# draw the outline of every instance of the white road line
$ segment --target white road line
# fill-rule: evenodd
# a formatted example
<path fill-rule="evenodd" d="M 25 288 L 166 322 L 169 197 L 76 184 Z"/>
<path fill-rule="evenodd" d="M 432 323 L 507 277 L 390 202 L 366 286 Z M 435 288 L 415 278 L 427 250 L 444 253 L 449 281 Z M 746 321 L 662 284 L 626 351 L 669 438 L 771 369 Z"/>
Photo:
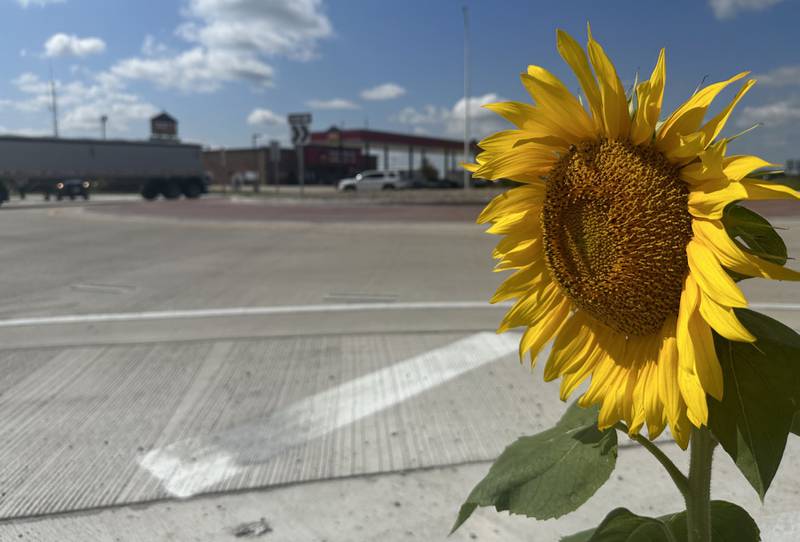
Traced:
<path fill-rule="evenodd" d="M 382 411 L 447 382 L 461 375 L 516 351 L 520 336 L 515 333 L 500 335 L 488 332 L 481 332 L 357 378 L 284 407 L 264 420 L 206 436 L 183 440 L 149 452 L 139 460 L 140 465 L 160 481 L 163 487 L 170 495 L 183 498 L 208 490 L 223 481 L 242 473 L 248 464 L 262 464 L 289 448 L 300 445 Z"/>
<path fill-rule="evenodd" d="M 403 310 L 456 309 L 477 309 L 493 307 L 486 301 L 458 301 L 454 302 L 400 302 L 378 303 L 351 303 L 307 305 L 239 307 L 221 308 L 112 313 L 78 314 L 0 319 L 0 328 L 7 327 L 65 324 L 95 323 L 150 320 L 248 316 L 256 316 L 313 313 L 372 311 Z M 510 306 L 510 304 L 497 304 L 496 306 Z"/>
<path fill-rule="evenodd" d="M 137 312 L 78 314 L 0 319 L 0 328 L 30 326 L 138 321 L 249 316 L 260 316 L 292 314 L 375 311 L 416 310 L 435 310 L 486 309 L 498 307 L 509 307 L 513 303 L 500 303 L 492 305 L 485 301 L 459 301 L 445 302 L 401 302 L 379 303 L 356 303 L 305 305 L 271 306 L 241 307 L 154 311 Z M 800 311 L 800 303 L 751 303 L 748 307 L 757 310 L 790 311 Z"/>

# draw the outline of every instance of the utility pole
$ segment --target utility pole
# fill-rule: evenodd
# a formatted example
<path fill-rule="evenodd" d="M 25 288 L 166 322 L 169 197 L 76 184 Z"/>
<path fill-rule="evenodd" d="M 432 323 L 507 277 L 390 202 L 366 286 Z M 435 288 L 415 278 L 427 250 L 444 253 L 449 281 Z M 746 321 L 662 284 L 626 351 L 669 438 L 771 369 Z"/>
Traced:
<path fill-rule="evenodd" d="M 463 160 L 465 164 L 471 162 L 470 151 L 469 147 L 470 129 L 470 103 L 469 56 L 469 25 L 468 8 L 465 4 L 462 8 L 464 25 L 464 112 L 465 116 L 464 121 L 464 137 Z M 470 172 L 464 169 L 463 174 L 464 190 L 470 190 Z"/>
<path fill-rule="evenodd" d="M 58 120 L 58 116 L 57 97 L 55 84 L 53 75 L 52 62 L 50 65 L 50 79 L 51 101 L 51 109 L 53 117 L 53 133 L 55 138 L 59 138 Z"/>
<path fill-rule="evenodd" d="M 101 136 L 104 141 L 107 137 L 106 126 L 107 125 L 108 117 L 107 115 L 103 115 L 100 117 L 101 127 Z"/>

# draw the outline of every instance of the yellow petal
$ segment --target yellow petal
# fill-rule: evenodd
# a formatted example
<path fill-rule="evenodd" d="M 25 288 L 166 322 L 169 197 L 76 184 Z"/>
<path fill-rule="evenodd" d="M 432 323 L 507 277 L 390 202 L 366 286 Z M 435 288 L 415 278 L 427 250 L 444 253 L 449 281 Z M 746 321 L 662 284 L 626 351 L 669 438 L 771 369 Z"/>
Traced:
<path fill-rule="evenodd" d="M 712 180 L 723 181 L 726 177 L 723 167 L 727 144 L 727 140 L 723 140 L 711 145 L 699 154 L 700 161 L 691 163 L 680 170 L 680 177 L 694 188 Z"/>
<path fill-rule="evenodd" d="M 564 60 L 572 69 L 576 76 L 587 99 L 592 115 L 595 126 L 598 130 L 603 128 L 603 115 L 602 102 L 599 88 L 590 67 L 585 53 L 582 47 L 567 33 L 559 29 L 557 32 L 557 38 L 558 50 L 561 56 Z"/>
<path fill-rule="evenodd" d="M 502 260 L 495 265 L 495 271 L 501 271 L 513 269 L 519 269 L 527 266 L 536 261 L 544 261 L 544 254 L 542 246 L 542 241 L 539 237 L 525 244 L 516 248 L 516 249 L 505 254 Z"/>
<path fill-rule="evenodd" d="M 520 362 L 529 351 L 530 353 L 532 367 L 536 363 L 538 354 L 544 345 L 551 340 L 553 336 L 558 335 L 568 317 L 571 304 L 568 298 L 562 297 L 561 301 L 548 313 L 538 320 L 526 330 L 521 339 L 519 347 Z"/>
<path fill-rule="evenodd" d="M 676 338 L 676 317 L 670 317 L 662 328 L 661 337 L 662 341 L 658 356 L 658 384 L 659 396 L 664 405 L 666 417 L 671 425 L 676 423 L 680 415 L 682 400 L 678 382 L 678 354 Z"/>
<path fill-rule="evenodd" d="M 623 139 L 628 137 L 630 129 L 630 120 L 626 95 L 615 68 L 603 49 L 592 37 L 591 29 L 587 27 L 588 33 L 588 49 L 589 57 L 596 73 L 599 84 L 603 109 L 603 120 L 605 135 L 611 139 Z"/>
<path fill-rule="evenodd" d="M 521 245 L 524 245 L 533 239 L 541 239 L 542 233 L 539 221 L 526 221 L 526 225 L 530 228 L 515 231 L 504 238 L 498 243 L 493 252 L 492 257 L 496 259 L 502 259 L 505 254 L 514 250 Z"/>
<path fill-rule="evenodd" d="M 491 153 L 498 153 L 510 151 L 517 147 L 524 145 L 537 147 L 554 152 L 558 151 L 562 152 L 567 149 L 567 145 L 559 140 L 551 138 L 532 138 L 530 133 L 523 130 L 504 130 L 493 134 L 485 138 L 477 144 L 480 148 Z"/>
<path fill-rule="evenodd" d="M 705 133 L 709 142 L 713 141 L 718 135 L 724 127 L 732 111 L 741 99 L 757 81 L 751 79 L 745 83 L 728 106 L 703 126 L 700 131 Z"/>
<path fill-rule="evenodd" d="M 553 75 L 542 67 L 531 65 L 526 73 L 521 76 L 522 82 L 541 111 L 545 114 L 555 123 L 559 124 L 576 139 L 590 138 L 596 134 L 594 124 L 571 92 Z"/>
<path fill-rule="evenodd" d="M 541 260 L 532 262 L 528 267 L 519 270 L 511 275 L 500 285 L 491 299 L 490 303 L 496 303 L 504 301 L 508 299 L 526 296 L 542 284 L 550 281 L 549 277 L 546 273 L 546 264 Z"/>
<path fill-rule="evenodd" d="M 701 291 L 699 310 L 704 320 L 718 333 L 725 338 L 733 341 L 748 342 L 754 342 L 756 339 L 740 322 L 731 308 L 719 304 L 711 298 L 704 292 Z"/>
<path fill-rule="evenodd" d="M 501 333 L 515 327 L 528 327 L 533 325 L 562 302 L 564 297 L 556 283 L 550 280 L 546 273 L 542 275 L 541 281 L 532 291 L 515 303 L 502 320 L 496 332 Z"/>
<path fill-rule="evenodd" d="M 711 329 L 707 322 L 696 311 L 689 320 L 689 332 L 693 349 L 695 371 L 707 393 L 718 400 L 722 400 L 723 392 L 723 383 L 722 370 L 717 357 Z"/>
<path fill-rule="evenodd" d="M 681 395 L 687 406 L 687 414 L 692 423 L 698 427 L 707 423 L 708 415 L 706 392 L 701 383 L 696 371 L 695 354 L 695 348 L 691 339 L 690 328 L 690 321 L 696 310 L 699 298 L 699 290 L 691 275 L 687 275 L 681 297 L 676 328 L 676 342 L 678 350 L 678 383 Z"/>
<path fill-rule="evenodd" d="M 692 133 L 697 131 L 709 106 L 717 95 L 730 84 L 746 76 L 750 72 L 742 72 L 725 81 L 716 83 L 699 90 L 675 111 L 662 125 L 657 135 L 657 148 L 663 152 L 670 150 L 678 145 L 680 136 Z M 712 143 L 708 139 L 706 143 Z"/>
<path fill-rule="evenodd" d="M 581 406 L 589 406 L 598 402 L 610 391 L 614 389 L 617 382 L 622 376 L 624 356 L 627 340 L 622 334 L 609 334 L 604 345 L 605 355 L 601 358 L 592 374 L 589 387 L 579 400 Z"/>
<path fill-rule="evenodd" d="M 493 152 L 502 152 L 511 150 L 519 141 L 531 136 L 523 130 L 504 130 L 495 133 L 481 140 L 478 145 L 482 150 Z"/>
<path fill-rule="evenodd" d="M 645 422 L 648 422 L 648 434 L 659 433 L 663 430 L 663 406 L 658 395 L 658 374 L 657 363 L 661 338 L 659 333 L 638 338 L 638 344 L 632 354 L 633 363 L 639 366 L 639 370 L 635 377 L 630 407 L 630 412 L 626 413 L 626 419 L 630 419 L 629 434 L 637 434 Z"/>
<path fill-rule="evenodd" d="M 567 364 L 579 364 L 585 361 L 595 345 L 594 334 L 590 319 L 584 311 L 576 311 L 565 324 L 563 329 L 555 340 L 544 370 L 544 381 L 551 381 L 558 377 Z"/>
<path fill-rule="evenodd" d="M 536 212 L 532 209 L 524 209 L 519 211 L 506 213 L 496 219 L 491 227 L 487 229 L 487 233 L 499 235 L 510 233 L 522 224 L 526 222 L 536 220 L 532 215 L 538 215 L 538 209 Z"/>
<path fill-rule="evenodd" d="M 764 278 L 780 280 L 791 280 L 796 281 L 800 280 L 800 272 L 775 264 L 748 253 L 742 249 L 730 238 L 721 222 L 717 220 L 706 220 L 694 219 L 692 224 L 694 235 L 701 240 L 707 246 L 712 249 L 723 266 L 737 273 L 750 276 L 759 276 Z"/>
<path fill-rule="evenodd" d="M 785 185 L 771 182 L 745 178 L 740 181 L 712 181 L 699 185 L 690 192 L 688 201 L 690 213 L 696 217 L 710 219 L 719 219 L 723 217 L 725 206 L 736 201 L 749 200 L 800 199 L 800 193 Z"/>
<path fill-rule="evenodd" d="M 745 178 L 738 182 L 745 188 L 748 200 L 762 200 L 785 199 L 800 199 L 800 191 L 795 190 L 788 186 L 783 184 L 752 178 Z"/>
<path fill-rule="evenodd" d="M 507 213 L 517 212 L 530 210 L 533 207 L 540 207 L 544 202 L 546 187 L 544 183 L 536 183 L 510 189 L 492 199 L 490 203 L 486 206 L 477 219 L 477 223 L 482 224 L 496 219 Z"/>
<path fill-rule="evenodd" d="M 569 397 L 583 382 L 592 372 L 603 357 L 607 357 L 607 353 L 599 346 L 577 367 L 573 371 L 562 374 L 562 380 L 560 388 L 560 397 L 562 401 L 566 401 Z"/>
<path fill-rule="evenodd" d="M 547 174 L 558 159 L 556 154 L 550 150 L 537 147 L 530 148 L 523 146 L 504 153 L 498 153 L 474 172 L 476 176 L 488 179 L 494 180 L 507 178 L 521 182 L 534 183 L 541 183 L 541 176 Z"/>
<path fill-rule="evenodd" d="M 563 145 L 568 146 L 572 141 L 573 137 L 570 132 L 554 122 L 545 115 L 541 109 L 530 104 L 519 102 L 499 102 L 484 105 L 483 107 L 501 116 L 534 138 L 546 138 L 549 142 L 558 141 Z"/>
<path fill-rule="evenodd" d="M 739 181 L 751 173 L 761 168 L 765 167 L 774 166 L 774 165 L 756 156 L 742 155 L 737 155 L 733 156 L 729 156 L 724 159 L 724 173 L 727 178 L 734 181 Z"/>
<path fill-rule="evenodd" d="M 658 60 L 649 80 L 637 86 L 637 99 L 638 105 L 631 129 L 631 140 L 633 144 L 640 144 L 650 141 L 654 134 L 656 125 L 658 121 L 662 105 L 665 82 L 665 52 L 662 47 Z"/>
<path fill-rule="evenodd" d="M 692 424 L 687 415 L 687 409 L 685 405 L 682 405 L 680 417 L 676 422 L 670 422 L 670 430 L 674 439 L 681 449 L 686 450 L 688 446 L 692 430 Z"/>
<path fill-rule="evenodd" d="M 700 155 L 700 154 L 707 146 L 706 135 L 702 132 L 693 132 L 686 135 L 679 135 L 676 143 L 668 148 L 662 150 L 663 153 L 672 163 L 680 165 L 690 162 Z"/>
<path fill-rule="evenodd" d="M 690 272 L 693 278 L 701 289 L 719 304 L 729 307 L 743 307 L 747 306 L 746 298 L 730 276 L 723 269 L 714 251 L 708 247 L 700 240 L 694 239 L 687 244 L 687 254 Z"/>

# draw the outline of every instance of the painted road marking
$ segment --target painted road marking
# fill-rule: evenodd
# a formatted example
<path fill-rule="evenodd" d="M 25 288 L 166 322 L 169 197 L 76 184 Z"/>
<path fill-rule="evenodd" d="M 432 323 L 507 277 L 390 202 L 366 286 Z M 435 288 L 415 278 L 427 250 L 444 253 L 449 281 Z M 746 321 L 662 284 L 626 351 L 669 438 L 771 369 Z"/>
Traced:
<path fill-rule="evenodd" d="M 154 449 L 139 459 L 140 465 L 161 482 L 164 489 L 172 496 L 185 498 L 210 489 L 221 482 L 242 473 L 246 464 L 261 463 L 292 447 L 300 445 L 394 406 L 477 368 L 517 351 L 520 334 L 512 333 L 501 335 L 489 332 L 481 332 L 436 349 L 426 352 L 357 378 L 284 407 L 258 423 L 243 425 L 231 430 L 179 441 L 162 448 Z"/>
<path fill-rule="evenodd" d="M 492 305 L 485 301 L 454 301 L 452 302 L 402 302 L 380 303 L 355 303 L 304 305 L 242 307 L 134 312 L 55 315 L 51 316 L 0 319 L 0 328 L 30 326 L 137 321 L 249 316 L 266 316 L 271 315 L 371 311 L 434 310 L 447 310 L 505 308 L 510 307 L 513 303 L 500 303 Z M 751 303 L 748 308 L 759 310 L 786 311 L 800 311 L 800 303 Z"/>

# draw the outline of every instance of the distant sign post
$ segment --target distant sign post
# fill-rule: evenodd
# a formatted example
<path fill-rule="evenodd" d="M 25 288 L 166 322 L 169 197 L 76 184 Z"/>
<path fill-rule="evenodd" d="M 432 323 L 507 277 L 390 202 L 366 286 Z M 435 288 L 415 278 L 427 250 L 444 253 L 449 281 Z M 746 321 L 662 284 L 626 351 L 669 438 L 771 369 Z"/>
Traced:
<path fill-rule="evenodd" d="M 308 144 L 310 140 L 310 126 L 312 119 L 311 113 L 297 113 L 288 115 L 288 121 L 291 131 L 292 142 L 295 146 L 296 152 L 298 159 L 298 177 L 301 197 L 304 193 L 305 176 L 304 155 L 304 146 Z"/>
<path fill-rule="evenodd" d="M 275 140 L 270 140 L 270 160 L 272 167 L 273 182 L 275 186 L 276 192 L 279 191 L 279 174 L 280 152 L 280 145 L 279 141 Z"/>

